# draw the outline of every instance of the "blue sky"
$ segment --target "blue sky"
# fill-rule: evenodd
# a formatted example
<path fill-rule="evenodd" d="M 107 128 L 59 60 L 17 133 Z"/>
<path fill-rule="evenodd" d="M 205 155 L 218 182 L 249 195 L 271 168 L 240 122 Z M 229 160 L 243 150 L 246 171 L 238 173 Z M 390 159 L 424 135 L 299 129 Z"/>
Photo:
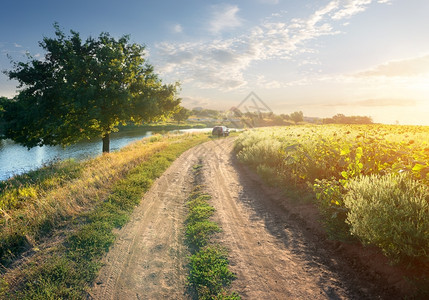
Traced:
<path fill-rule="evenodd" d="M 80 32 L 82 37 L 95 36 L 104 31 L 117 37 L 128 33 L 133 41 L 147 46 L 149 61 L 166 82 L 180 81 L 182 85 L 181 95 L 184 106 L 190 108 L 198 106 L 225 110 L 237 105 L 253 90 L 274 113 L 290 113 L 300 109 L 308 116 L 328 117 L 337 113 L 372 116 L 375 122 L 429 125 L 429 17 L 429 0 L 299 0 L 195 1 L 101 1 L 97 0 L 77 1 L 24 1 L 16 0 L 3 2 L 0 17 L 0 70 L 11 69 L 7 53 L 16 60 L 25 60 L 24 54 L 27 50 L 35 57 L 42 57 L 44 53 L 37 43 L 45 36 L 52 36 L 54 32 L 52 24 L 57 21 L 65 31 L 72 29 Z M 0 95 L 11 97 L 16 93 L 16 83 L 0 74 Z"/>

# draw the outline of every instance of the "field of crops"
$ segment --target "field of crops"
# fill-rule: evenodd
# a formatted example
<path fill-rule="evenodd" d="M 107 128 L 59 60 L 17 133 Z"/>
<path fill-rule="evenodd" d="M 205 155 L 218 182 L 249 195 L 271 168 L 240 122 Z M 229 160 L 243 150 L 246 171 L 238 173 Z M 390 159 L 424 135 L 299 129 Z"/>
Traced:
<path fill-rule="evenodd" d="M 394 261 L 429 267 L 429 127 L 418 126 L 368 125 L 315 125 L 311 126 L 274 127 L 248 131 L 238 137 L 235 146 L 238 159 L 256 170 L 260 176 L 272 184 L 312 194 L 321 213 L 326 230 L 331 237 L 344 240 L 357 238 L 365 244 L 371 244 L 377 246 Z"/>

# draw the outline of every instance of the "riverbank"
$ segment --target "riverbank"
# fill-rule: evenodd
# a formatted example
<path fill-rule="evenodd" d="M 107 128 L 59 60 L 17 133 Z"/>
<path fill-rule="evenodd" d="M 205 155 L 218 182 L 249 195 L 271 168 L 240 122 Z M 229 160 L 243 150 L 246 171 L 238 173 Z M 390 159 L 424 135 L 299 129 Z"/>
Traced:
<path fill-rule="evenodd" d="M 0 251 L 3 268 L 0 284 L 0 296 L 14 299 L 50 298 L 81 298 L 94 278 L 100 266 L 99 260 L 116 238 L 112 230 L 125 224 L 134 207 L 140 200 L 141 196 L 172 162 L 177 157 L 186 150 L 209 139 L 208 134 L 186 134 L 178 136 L 154 136 L 132 144 L 117 152 L 104 155 L 81 163 L 66 162 L 22 176 L 3 184 L 0 208 L 3 215 L 0 225 Z"/>
<path fill-rule="evenodd" d="M 30 149 L 19 145 L 10 140 L 0 140 L 0 181 L 37 169 L 54 161 L 72 159 L 80 160 L 87 159 L 101 155 L 102 144 L 100 139 L 92 139 L 74 144 L 64 148 L 60 146 L 49 146 L 37 147 Z M 179 131 L 183 132 L 203 130 L 207 124 L 184 123 L 180 124 L 165 123 L 161 124 L 152 124 L 141 126 L 128 126 L 123 128 L 118 132 L 112 133 L 111 140 L 111 152 L 117 151 L 128 144 L 137 140 L 159 133 L 165 133 Z"/>

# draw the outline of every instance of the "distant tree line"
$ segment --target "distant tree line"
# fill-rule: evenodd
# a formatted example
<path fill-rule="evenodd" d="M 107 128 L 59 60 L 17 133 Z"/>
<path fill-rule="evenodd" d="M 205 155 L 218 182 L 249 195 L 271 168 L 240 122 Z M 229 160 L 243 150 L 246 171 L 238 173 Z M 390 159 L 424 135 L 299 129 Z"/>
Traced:
<path fill-rule="evenodd" d="M 252 119 L 258 119 L 256 118 L 272 120 L 275 123 L 280 125 L 283 124 L 284 126 L 284 121 L 292 121 L 296 123 L 305 121 L 304 120 L 304 115 L 302 111 L 297 111 L 290 114 L 283 114 L 277 115 L 272 112 L 247 112 L 243 114 L 243 116 Z"/>
<path fill-rule="evenodd" d="M 346 116 L 343 114 L 337 114 L 330 118 L 326 118 L 322 119 L 305 117 L 303 111 L 296 111 L 289 114 L 282 114 L 278 115 L 272 112 L 249 111 L 243 112 L 239 109 L 234 107 L 229 111 L 233 113 L 227 116 L 239 119 L 251 126 L 256 126 L 287 125 L 296 124 L 303 122 L 322 124 L 373 124 L 372 118 L 368 116 Z M 178 111 L 173 117 L 176 121 L 180 122 L 186 120 L 191 115 L 202 118 L 205 117 L 217 119 L 224 118 L 222 119 L 227 119 L 225 112 L 212 109 L 195 108 L 191 110 L 184 108 Z"/>
<path fill-rule="evenodd" d="M 285 114 L 279 115 L 284 118 L 282 119 L 294 121 L 296 123 L 305 121 L 304 120 L 304 115 L 302 111 L 297 111 L 290 114 L 291 115 Z"/>
<path fill-rule="evenodd" d="M 330 118 L 326 118 L 322 119 L 322 123 L 325 124 L 373 124 L 373 121 L 371 117 L 367 116 L 346 116 L 343 114 L 338 114 Z"/>
<path fill-rule="evenodd" d="M 212 109 L 205 109 L 199 108 L 195 108 L 191 110 L 190 111 L 191 115 L 202 118 L 206 117 L 207 118 L 219 118 L 221 114 L 221 111 L 216 110 Z"/>

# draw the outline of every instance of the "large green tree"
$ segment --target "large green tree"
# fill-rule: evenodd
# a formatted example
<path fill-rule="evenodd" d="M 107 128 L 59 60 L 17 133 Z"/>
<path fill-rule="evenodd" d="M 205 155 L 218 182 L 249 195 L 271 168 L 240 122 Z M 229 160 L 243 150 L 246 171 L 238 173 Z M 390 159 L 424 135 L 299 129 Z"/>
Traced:
<path fill-rule="evenodd" d="M 117 130 L 117 125 L 129 122 L 139 123 L 160 120 L 173 114 L 180 103 L 177 94 L 178 84 L 164 84 L 154 72 L 154 68 L 145 61 L 145 46 L 129 42 L 129 36 L 123 36 L 118 39 L 113 38 L 107 33 L 102 33 L 96 38 L 89 37 L 83 42 L 78 32 L 72 31 L 67 37 L 55 23 L 55 38 L 45 37 L 39 44 L 46 52 L 44 59 L 40 60 L 29 57 L 28 62 L 14 62 L 13 70 L 6 72 L 10 79 L 18 80 L 20 90 L 18 95 L 4 106 L 5 136 L 29 148 L 44 145 L 68 145 L 84 139 L 101 137 L 103 141 L 103 152 L 109 152 L 110 133 Z"/>

